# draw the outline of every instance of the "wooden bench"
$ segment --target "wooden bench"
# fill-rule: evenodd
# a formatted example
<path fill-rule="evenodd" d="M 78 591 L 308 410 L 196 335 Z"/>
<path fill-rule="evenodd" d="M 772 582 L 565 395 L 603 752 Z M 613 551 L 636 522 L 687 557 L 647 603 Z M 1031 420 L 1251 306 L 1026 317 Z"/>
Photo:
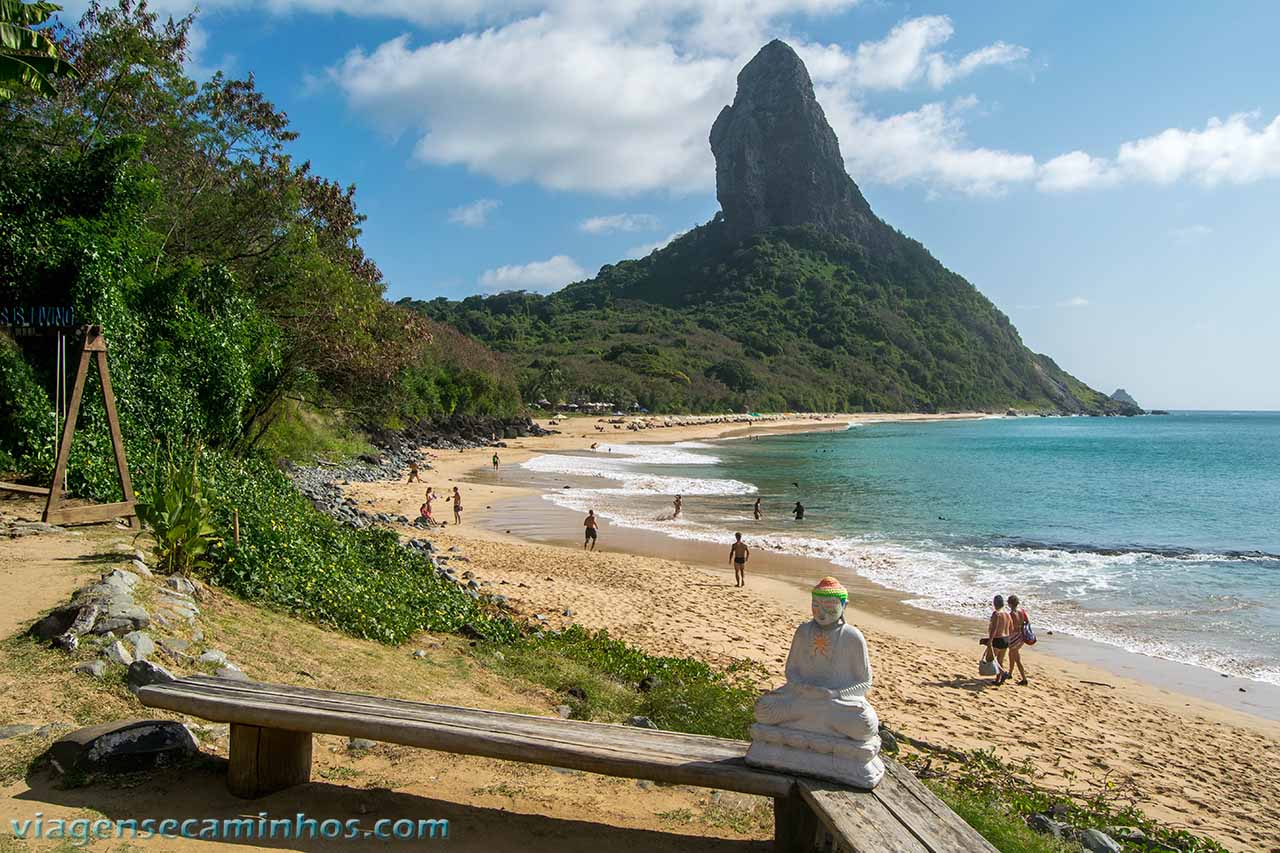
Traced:
<path fill-rule="evenodd" d="M 775 801 L 775 849 L 807 853 L 814 850 L 855 853 L 953 853 L 995 850 L 901 766 L 890 759 L 884 781 L 873 793 L 755 768 L 744 763 L 747 742 L 622 726 L 446 706 L 265 683 L 196 676 L 140 688 L 138 695 L 142 704 L 231 724 L 229 788 L 237 796 L 253 798 L 309 781 L 313 732 L 361 738 L 449 752 L 561 767 L 614 776 L 720 789 L 770 797 Z"/>

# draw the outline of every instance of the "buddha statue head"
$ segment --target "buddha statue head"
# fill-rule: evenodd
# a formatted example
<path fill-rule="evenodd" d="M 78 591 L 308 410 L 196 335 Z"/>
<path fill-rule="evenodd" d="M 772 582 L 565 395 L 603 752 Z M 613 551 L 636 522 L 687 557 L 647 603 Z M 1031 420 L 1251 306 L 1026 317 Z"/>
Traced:
<path fill-rule="evenodd" d="M 842 620 L 848 597 L 847 590 L 833 577 L 828 576 L 823 578 L 812 590 L 811 609 L 814 621 L 820 626 L 826 628 L 837 624 Z"/>

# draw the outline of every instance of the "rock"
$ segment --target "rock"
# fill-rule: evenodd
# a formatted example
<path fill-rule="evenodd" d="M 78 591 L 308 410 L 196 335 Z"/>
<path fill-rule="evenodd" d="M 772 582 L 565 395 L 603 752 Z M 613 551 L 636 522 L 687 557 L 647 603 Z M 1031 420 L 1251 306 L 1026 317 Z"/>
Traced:
<path fill-rule="evenodd" d="M 103 653 L 104 657 L 111 663 L 127 667 L 134 663 L 134 658 L 122 642 L 117 640 L 108 645 Z"/>
<path fill-rule="evenodd" d="M 36 731 L 37 727 L 33 725 L 21 724 L 12 724 L 0 726 L 0 740 L 4 740 L 28 734 Z"/>
<path fill-rule="evenodd" d="M 131 566 L 134 572 L 141 576 L 150 578 L 154 576 L 152 572 L 141 558 L 134 558 L 131 562 Z"/>
<path fill-rule="evenodd" d="M 424 649 L 419 649 L 412 652 L 412 657 L 416 659 L 423 659 L 428 657 L 428 653 Z"/>
<path fill-rule="evenodd" d="M 161 639 L 159 642 L 160 647 L 176 653 L 184 653 L 189 649 L 190 645 L 188 641 L 178 638 L 170 638 L 166 637 Z"/>
<path fill-rule="evenodd" d="M 178 722 L 166 720 L 125 720 L 111 722 L 78 730 L 62 737 L 50 747 L 48 754 L 55 768 L 64 774 L 70 771 L 115 773 L 134 772 L 172 765 L 195 754 L 197 750 L 196 742 L 185 726 Z"/>
<path fill-rule="evenodd" d="M 73 669 L 74 673 L 88 675 L 95 678 L 102 678 L 105 674 L 107 670 L 106 663 L 100 659 L 79 663 Z"/>
<path fill-rule="evenodd" d="M 194 596 L 197 591 L 197 587 L 194 582 L 182 575 L 173 575 L 166 579 L 165 586 L 170 589 L 184 594 Z"/>
<path fill-rule="evenodd" d="M 249 679 L 245 673 L 236 667 L 230 665 L 218 668 L 215 673 L 216 677 L 225 679 L 241 681 L 248 681 Z"/>
<path fill-rule="evenodd" d="M 769 227 L 808 225 L 854 239 L 866 246 L 882 242 L 887 227 L 876 217 L 852 179 L 847 175 L 836 137 L 814 95 L 813 84 L 801 59 L 789 45 L 777 39 L 764 46 L 738 75 L 735 101 L 720 112 L 710 132 L 710 144 L 715 158 L 717 195 L 730 239 L 739 240 Z"/>
<path fill-rule="evenodd" d="M 565 690 L 566 694 L 581 701 L 587 701 L 587 695 L 584 689 L 578 686 L 572 686 Z"/>
<path fill-rule="evenodd" d="M 649 780 L 640 779 L 636 781 L 636 787 L 642 790 L 651 790 L 653 787 L 653 783 Z"/>
<path fill-rule="evenodd" d="M 1147 843 L 1148 839 L 1144 831 L 1140 827 L 1122 826 L 1106 827 L 1105 833 L 1116 840 L 1135 844 L 1143 844 Z"/>
<path fill-rule="evenodd" d="M 639 728 L 657 730 L 658 726 L 647 716 L 632 716 L 627 719 L 627 725 Z"/>
<path fill-rule="evenodd" d="M 152 684 L 172 682 L 176 679 L 169 671 L 149 661 L 135 661 L 129 666 L 126 676 L 126 681 L 130 690 L 135 692 L 142 687 Z"/>
<path fill-rule="evenodd" d="M 1121 845 L 1108 835 L 1096 829 L 1089 828 L 1083 831 L 1078 837 L 1078 841 L 1083 848 L 1091 853 L 1124 853 Z"/>
<path fill-rule="evenodd" d="M 210 649 L 201 654 L 197 659 L 199 663 L 217 665 L 226 665 L 228 661 L 227 655 L 222 651 L 214 649 Z"/>
<path fill-rule="evenodd" d="M 565 719 L 569 719 L 572 714 L 572 708 L 568 705 L 557 705 L 555 710 L 560 718 Z"/>
<path fill-rule="evenodd" d="M 1032 814 L 1026 821 L 1028 826 L 1033 830 L 1039 833 L 1049 835 L 1056 839 L 1062 839 L 1064 836 L 1064 828 L 1062 824 L 1055 820 L 1044 814 Z"/>
<path fill-rule="evenodd" d="M 369 739 L 352 737 L 348 739 L 347 749 L 351 751 L 364 751 L 372 749 L 377 746 L 377 742 Z"/>
<path fill-rule="evenodd" d="M 899 751 L 899 747 L 896 738 L 890 730 L 882 725 L 879 728 L 878 733 L 881 740 L 881 750 L 890 754 L 895 754 Z"/>
<path fill-rule="evenodd" d="M 573 617 L 575 612 L 570 608 L 566 608 L 562 611 L 562 615 L 566 617 Z"/>
<path fill-rule="evenodd" d="M 128 644 L 132 648 L 134 659 L 143 660 L 148 658 L 156 652 L 156 648 L 155 644 L 146 632 L 134 631 L 123 636 L 123 641 Z"/>
<path fill-rule="evenodd" d="M 465 623 L 458 629 L 458 633 L 465 638 L 476 640 L 484 639 L 484 635 L 473 623 Z"/>

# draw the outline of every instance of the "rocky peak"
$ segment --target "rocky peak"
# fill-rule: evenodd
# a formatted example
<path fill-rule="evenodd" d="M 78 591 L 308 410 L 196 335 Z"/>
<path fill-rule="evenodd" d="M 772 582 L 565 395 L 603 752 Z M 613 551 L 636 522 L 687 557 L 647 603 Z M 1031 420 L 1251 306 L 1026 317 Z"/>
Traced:
<path fill-rule="evenodd" d="M 885 229 L 847 173 L 840 153 L 838 140 L 815 96 L 812 82 L 800 57 L 786 43 L 776 39 L 765 45 L 740 72 L 734 104 L 724 107 L 711 129 L 710 143 L 716 162 L 717 194 L 730 235 L 737 240 L 768 227 L 809 224 L 865 242 Z"/>

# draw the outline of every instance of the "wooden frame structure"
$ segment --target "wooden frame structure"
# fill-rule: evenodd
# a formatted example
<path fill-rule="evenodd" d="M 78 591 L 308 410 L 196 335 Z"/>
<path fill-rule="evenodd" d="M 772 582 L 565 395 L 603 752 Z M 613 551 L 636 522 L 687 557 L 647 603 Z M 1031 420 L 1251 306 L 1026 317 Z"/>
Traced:
<path fill-rule="evenodd" d="M 132 526 L 135 515 L 135 500 L 107 362 L 107 344 L 100 325 L 91 325 L 84 328 L 84 343 L 60 440 L 52 484 L 47 488 L 0 482 L 0 490 L 27 494 L 48 495 L 42 517 L 43 522 L 69 524 L 101 522 L 122 517 Z M 104 398 L 104 403 L 123 500 L 115 503 L 68 507 L 62 507 L 64 496 L 63 485 L 89 365 L 91 359 L 96 361 Z"/>

